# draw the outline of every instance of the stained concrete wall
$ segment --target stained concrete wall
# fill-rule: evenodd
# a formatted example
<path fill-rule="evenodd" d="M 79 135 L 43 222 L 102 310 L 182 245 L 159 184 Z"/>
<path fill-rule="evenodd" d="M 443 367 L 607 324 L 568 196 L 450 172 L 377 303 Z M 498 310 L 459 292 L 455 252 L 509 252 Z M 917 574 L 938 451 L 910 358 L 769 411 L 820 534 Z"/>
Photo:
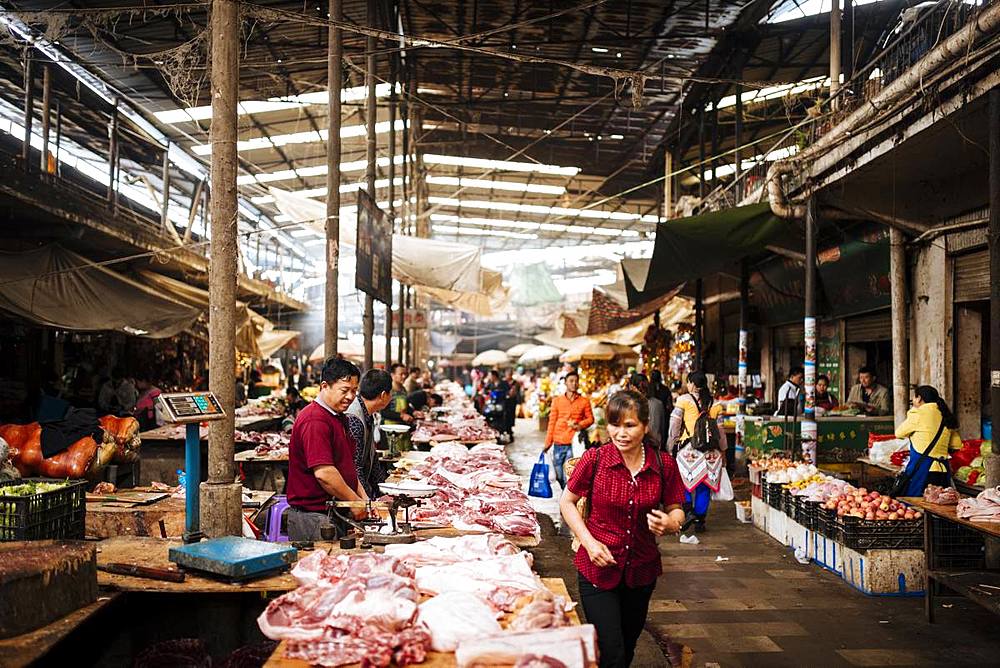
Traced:
<path fill-rule="evenodd" d="M 932 385 L 954 406 L 954 398 L 952 389 L 953 329 L 952 277 L 951 262 L 947 255 L 943 238 L 938 238 L 928 245 L 911 251 L 912 263 L 910 294 L 911 307 L 910 328 L 910 385 Z"/>

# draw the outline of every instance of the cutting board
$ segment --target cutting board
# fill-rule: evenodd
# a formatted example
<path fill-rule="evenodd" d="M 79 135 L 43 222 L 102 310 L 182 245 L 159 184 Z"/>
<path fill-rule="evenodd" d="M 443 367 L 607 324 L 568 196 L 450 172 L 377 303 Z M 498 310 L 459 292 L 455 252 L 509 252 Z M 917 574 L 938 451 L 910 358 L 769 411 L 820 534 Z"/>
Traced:
<path fill-rule="evenodd" d="M 147 505 L 168 497 L 169 493 L 159 492 L 146 492 L 130 490 L 123 490 L 123 491 L 107 494 L 97 494 L 87 493 L 86 498 L 86 502 L 109 502 L 117 504 Z"/>

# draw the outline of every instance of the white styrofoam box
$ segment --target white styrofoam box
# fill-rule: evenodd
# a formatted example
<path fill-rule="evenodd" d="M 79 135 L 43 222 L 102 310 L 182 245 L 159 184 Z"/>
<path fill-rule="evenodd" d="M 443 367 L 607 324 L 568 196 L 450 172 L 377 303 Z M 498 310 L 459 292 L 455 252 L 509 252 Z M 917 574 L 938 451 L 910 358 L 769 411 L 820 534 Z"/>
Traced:
<path fill-rule="evenodd" d="M 751 506 L 737 502 L 734 503 L 737 521 L 741 523 L 752 523 L 752 511 Z"/>
<path fill-rule="evenodd" d="M 809 541 L 809 538 L 812 532 L 807 529 L 802 525 L 790 518 L 786 519 L 785 545 L 794 550 L 800 547 L 806 546 Z"/>
<path fill-rule="evenodd" d="M 817 564 L 839 575 L 843 575 L 844 563 L 843 558 L 844 549 L 842 545 L 838 542 L 828 538 L 817 532 L 809 532 L 813 546 L 811 557 Z"/>
<path fill-rule="evenodd" d="M 761 499 L 757 497 L 752 497 L 751 501 L 752 521 L 755 527 L 765 533 L 768 532 L 767 526 L 769 506 Z"/>
<path fill-rule="evenodd" d="M 768 506 L 768 510 L 767 531 L 769 535 L 782 544 L 786 544 L 786 525 L 788 521 L 787 515 L 781 510 Z"/>
<path fill-rule="evenodd" d="M 925 583 L 925 557 L 923 549 L 875 549 L 862 552 L 840 547 L 843 563 L 842 576 L 846 582 L 863 593 L 871 595 L 916 596 L 923 595 Z"/>

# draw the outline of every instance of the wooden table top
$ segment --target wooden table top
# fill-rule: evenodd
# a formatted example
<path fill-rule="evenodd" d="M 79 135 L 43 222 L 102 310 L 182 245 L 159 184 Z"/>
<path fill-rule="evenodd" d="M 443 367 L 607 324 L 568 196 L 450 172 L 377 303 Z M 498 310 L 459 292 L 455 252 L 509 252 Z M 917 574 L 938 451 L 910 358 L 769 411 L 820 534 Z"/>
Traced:
<path fill-rule="evenodd" d="M 287 453 L 277 457 L 269 456 L 258 456 L 253 449 L 235 453 L 234 461 L 241 463 L 287 463 L 289 460 Z"/>
<path fill-rule="evenodd" d="M 874 462 L 868 457 L 862 457 L 855 460 L 859 463 L 877 468 L 892 473 L 897 473 L 902 470 L 902 466 L 897 466 L 890 464 L 878 463 Z"/>
<path fill-rule="evenodd" d="M 957 517 L 956 512 L 957 507 L 954 505 L 945 505 L 930 503 L 921 498 L 913 497 L 904 497 L 900 500 L 919 508 L 926 512 L 942 518 L 971 528 L 994 537 L 1000 538 L 1000 522 L 977 522 L 971 521 Z"/>
<path fill-rule="evenodd" d="M 311 665 L 304 660 L 284 658 L 285 643 L 281 642 L 265 665 L 265 668 L 307 668 Z M 420 664 L 423 668 L 454 668 L 456 664 L 454 653 L 431 652 L 427 653 L 426 661 Z M 571 600 L 564 581 L 560 578 L 542 578 L 543 584 L 552 592 Z M 575 609 L 567 614 L 572 625 L 580 625 L 581 621 Z M 351 668 L 361 664 L 354 664 Z"/>
<path fill-rule="evenodd" d="M 119 595 L 113 593 L 109 595 L 102 595 L 93 603 L 77 610 L 64 617 L 31 632 L 5 639 L 0 639 L 0 666 L 7 668 L 19 668 L 30 665 L 39 660 L 58 643 L 92 616 L 115 599 Z"/>

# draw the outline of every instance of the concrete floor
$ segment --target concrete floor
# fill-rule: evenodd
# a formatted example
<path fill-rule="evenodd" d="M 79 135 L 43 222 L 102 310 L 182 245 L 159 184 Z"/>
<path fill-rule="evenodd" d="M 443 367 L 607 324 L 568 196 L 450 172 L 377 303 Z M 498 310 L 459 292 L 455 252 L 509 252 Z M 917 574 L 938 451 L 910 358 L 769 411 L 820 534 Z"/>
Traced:
<path fill-rule="evenodd" d="M 658 584 L 633 666 L 796 666 L 1000 666 L 1000 633 L 995 632 L 1000 620 L 963 598 L 943 599 L 935 625 L 925 623 L 922 598 L 869 597 L 857 592 L 837 577 L 814 565 L 800 565 L 784 547 L 750 525 L 737 524 L 732 503 L 713 504 L 708 532 L 700 535 L 700 545 L 683 545 L 674 537 L 660 542 L 665 573 Z M 532 501 L 543 516 L 543 542 L 535 551 L 537 571 L 545 577 L 563 577 L 576 598 L 576 580 L 567 538 L 558 534 L 557 485 L 553 480 L 554 499 Z M 517 472 L 528 475 L 544 440 L 533 421 L 521 420 L 516 429 L 516 441 L 507 449 Z"/>

